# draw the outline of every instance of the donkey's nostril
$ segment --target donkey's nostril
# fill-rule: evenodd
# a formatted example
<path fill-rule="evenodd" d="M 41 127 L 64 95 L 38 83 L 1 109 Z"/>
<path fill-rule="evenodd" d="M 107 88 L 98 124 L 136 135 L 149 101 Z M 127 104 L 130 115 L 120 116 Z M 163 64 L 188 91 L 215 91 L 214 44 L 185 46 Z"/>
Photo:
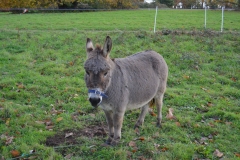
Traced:
<path fill-rule="evenodd" d="M 100 104 L 101 100 L 100 98 L 89 98 L 89 100 L 92 106 L 95 107 L 96 107 Z"/>

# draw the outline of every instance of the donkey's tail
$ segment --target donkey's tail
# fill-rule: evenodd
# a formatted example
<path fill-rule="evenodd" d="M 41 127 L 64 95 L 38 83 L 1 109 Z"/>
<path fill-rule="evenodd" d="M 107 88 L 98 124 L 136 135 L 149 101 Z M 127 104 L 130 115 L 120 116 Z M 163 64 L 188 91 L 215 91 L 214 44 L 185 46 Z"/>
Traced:
<path fill-rule="evenodd" d="M 155 99 L 154 98 L 148 103 L 149 105 L 148 112 L 153 116 L 158 116 L 154 113 L 153 108 L 155 105 Z"/>
<path fill-rule="evenodd" d="M 155 103 L 155 99 L 153 98 L 149 103 L 149 107 L 152 108 L 154 107 Z"/>

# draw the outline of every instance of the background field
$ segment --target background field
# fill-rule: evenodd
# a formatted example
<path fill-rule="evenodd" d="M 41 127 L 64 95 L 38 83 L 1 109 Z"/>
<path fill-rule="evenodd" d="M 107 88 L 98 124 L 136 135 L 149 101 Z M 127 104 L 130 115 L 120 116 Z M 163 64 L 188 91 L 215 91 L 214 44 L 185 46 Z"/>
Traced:
<path fill-rule="evenodd" d="M 155 10 L 152 9 L 148 10 L 133 10 L 119 11 L 97 12 L 69 13 L 57 13 L 35 14 L 22 14 L 14 15 L 6 13 L 0 13 L 0 29 L 10 29 L 33 30 L 63 30 L 70 31 L 68 30 L 101 31 L 120 31 L 118 30 L 127 31 L 140 30 L 151 31 L 153 30 L 154 22 Z M 204 10 L 158 10 L 157 23 L 157 30 L 168 29 L 179 29 L 183 30 L 204 29 Z M 233 11 L 225 11 L 224 16 L 224 30 L 231 31 L 240 31 L 240 19 L 239 12 Z M 221 10 L 207 10 L 207 28 L 213 30 L 220 31 L 221 23 Z"/>
<path fill-rule="evenodd" d="M 213 21 L 207 25 L 213 30 L 203 30 L 203 10 L 162 10 L 158 12 L 158 19 L 157 34 L 152 33 L 154 14 L 155 10 L 136 10 L 132 11 L 69 13 L 37 14 L 14 15 L 6 13 L 0 13 L 0 72 L 1 76 L 0 83 L 0 155 L 9 160 L 14 156 L 29 157 L 29 159 L 62 159 L 69 157 L 73 159 L 218 159 L 222 157 L 228 159 L 237 159 L 240 155 L 239 147 L 240 129 L 240 89 L 240 17 L 238 12 L 226 11 L 224 33 L 217 33 L 220 29 L 221 11 L 208 11 L 209 15 Z M 83 64 L 86 58 L 85 48 L 86 38 L 90 37 L 94 42 L 102 44 L 107 35 L 111 36 L 113 43 L 112 58 L 124 57 L 143 50 L 152 49 L 163 55 L 169 67 L 168 88 L 164 99 L 163 116 L 163 129 L 155 128 L 156 116 L 148 114 L 144 124 L 139 131 L 135 131 L 133 127 L 141 110 L 128 111 L 125 116 L 122 132 L 122 143 L 115 147 L 105 147 L 101 145 L 106 138 L 106 124 L 104 115 L 101 110 L 93 110 L 87 100 L 87 91 L 83 79 L 84 73 Z M 173 108 L 175 119 L 166 118 L 169 108 Z M 161 34 L 166 28 L 174 31 L 167 35 Z M 67 133 L 73 133 L 73 135 L 65 137 Z M 36 151 L 32 154 L 28 154 L 32 150 Z M 221 153 L 215 153 L 217 148 Z"/>

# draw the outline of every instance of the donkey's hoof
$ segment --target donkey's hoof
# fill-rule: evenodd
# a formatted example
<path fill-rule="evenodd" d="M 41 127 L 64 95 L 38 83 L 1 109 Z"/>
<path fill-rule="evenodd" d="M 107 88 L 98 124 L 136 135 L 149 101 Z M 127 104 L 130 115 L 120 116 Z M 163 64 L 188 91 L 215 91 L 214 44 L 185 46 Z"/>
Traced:
<path fill-rule="evenodd" d="M 119 144 L 120 142 L 120 138 L 116 138 L 118 139 L 112 139 L 111 144 L 111 146 L 115 146 Z"/>
<path fill-rule="evenodd" d="M 142 128 L 140 127 L 144 124 L 140 122 L 138 122 L 134 125 L 134 129 L 139 128 L 137 129 Z"/>
<path fill-rule="evenodd" d="M 162 127 L 161 123 L 157 123 L 156 127 L 161 128 L 162 128 Z"/>
<path fill-rule="evenodd" d="M 119 140 L 114 140 L 111 142 L 111 146 L 117 146 L 119 144 Z"/>
<path fill-rule="evenodd" d="M 113 139 L 114 138 L 109 137 L 105 142 L 105 144 L 110 145 L 111 145 L 111 143 Z"/>
<path fill-rule="evenodd" d="M 134 130 L 140 127 L 139 126 L 139 125 L 134 125 Z"/>

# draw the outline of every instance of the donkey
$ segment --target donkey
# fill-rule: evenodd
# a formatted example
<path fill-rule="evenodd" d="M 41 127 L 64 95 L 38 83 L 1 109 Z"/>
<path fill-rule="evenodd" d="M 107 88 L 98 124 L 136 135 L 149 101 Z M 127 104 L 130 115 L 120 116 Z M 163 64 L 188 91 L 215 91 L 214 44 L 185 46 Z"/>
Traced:
<path fill-rule="evenodd" d="M 107 35 L 103 49 L 99 44 L 94 48 L 92 41 L 88 37 L 86 44 L 87 59 L 84 65 L 85 71 L 85 82 L 88 89 L 88 95 L 91 105 L 96 108 L 99 106 L 104 110 L 109 129 L 109 137 L 106 142 L 109 145 L 116 145 L 121 140 L 121 130 L 125 111 L 142 107 L 140 115 L 134 127 L 139 127 L 143 124 L 145 116 L 148 111 L 149 105 L 154 102 L 157 108 L 157 126 L 161 128 L 163 98 L 166 88 L 168 72 L 168 67 L 162 56 L 157 52 L 150 50 L 134 54 L 125 58 L 110 59 L 109 55 L 112 48 L 112 39 Z"/>

